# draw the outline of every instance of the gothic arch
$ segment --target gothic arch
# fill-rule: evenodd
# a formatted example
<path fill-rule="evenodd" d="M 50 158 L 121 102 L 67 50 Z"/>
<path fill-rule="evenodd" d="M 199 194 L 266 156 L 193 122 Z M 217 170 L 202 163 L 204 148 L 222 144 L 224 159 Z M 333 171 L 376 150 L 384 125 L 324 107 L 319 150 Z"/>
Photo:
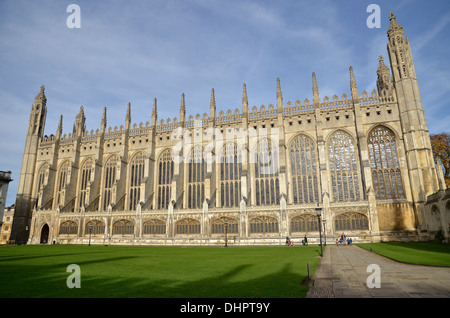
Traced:
<path fill-rule="evenodd" d="M 143 235 L 151 235 L 166 234 L 166 224 L 167 223 L 162 220 L 154 218 L 149 219 L 145 220 L 142 226 Z"/>
<path fill-rule="evenodd" d="M 56 185 L 55 190 L 55 207 L 63 207 L 65 204 L 65 190 L 66 186 L 70 180 L 71 170 L 71 161 L 68 159 L 64 160 L 63 160 L 59 166 L 57 173 Z"/>
<path fill-rule="evenodd" d="M 199 234 L 201 233 L 201 227 L 200 223 L 201 222 L 196 219 L 192 218 L 184 218 L 176 222 L 175 230 L 175 234 L 182 234 L 186 235 Z"/>
<path fill-rule="evenodd" d="M 367 216 L 361 213 L 355 212 L 345 212 L 347 213 L 342 213 L 335 216 L 334 224 L 336 233 L 338 232 L 351 231 L 360 231 L 369 230 L 369 221 Z"/>
<path fill-rule="evenodd" d="M 170 201 L 171 197 L 172 180 L 174 171 L 174 162 L 171 148 L 166 148 L 159 156 L 156 164 L 156 168 L 158 172 L 156 180 L 156 205 L 157 209 L 167 209 Z"/>
<path fill-rule="evenodd" d="M 141 193 L 141 184 L 144 178 L 146 154 L 144 151 L 138 151 L 134 153 L 129 163 L 128 172 L 128 207 L 131 211 L 135 210 L 137 206 L 142 201 L 146 199 L 143 197 L 144 193 Z"/>
<path fill-rule="evenodd" d="M 278 234 L 279 232 L 279 221 L 277 218 L 269 216 L 261 216 L 257 217 L 254 217 L 249 220 L 250 232 L 250 234 Z"/>
<path fill-rule="evenodd" d="M 238 234 L 239 227 L 239 223 L 236 218 L 228 217 L 223 217 L 219 218 L 214 218 L 210 223 L 211 230 L 211 234 L 225 234 L 225 224 L 227 225 L 226 232 L 226 233 L 231 234 Z"/>
<path fill-rule="evenodd" d="M 205 197 L 205 185 L 206 171 L 207 167 L 206 162 L 203 151 L 204 151 L 204 147 L 201 145 L 193 145 L 190 149 L 188 158 L 186 161 L 186 176 L 187 182 L 186 186 L 187 200 L 187 207 L 196 209 L 202 208 Z"/>
<path fill-rule="evenodd" d="M 134 222 L 124 219 L 120 219 L 122 220 L 115 221 L 113 224 L 112 231 L 112 235 L 123 235 L 121 236 L 128 235 L 134 235 L 134 226 L 135 228 Z"/>
<path fill-rule="evenodd" d="M 319 190 L 320 184 L 318 166 L 319 168 L 317 145 L 312 138 L 305 134 L 300 133 L 291 138 L 288 147 L 287 158 L 290 174 L 291 188 L 289 189 L 292 194 L 291 196 L 293 204 L 304 203 L 309 203 L 320 202 L 321 198 Z"/>
<path fill-rule="evenodd" d="M 101 236 L 105 234 L 105 223 L 102 221 L 97 219 L 93 219 L 86 223 L 84 235 L 87 236 L 91 235 L 94 236 Z M 91 227 L 92 225 L 92 229 Z"/>
<path fill-rule="evenodd" d="M 60 224 L 59 233 L 59 235 L 77 235 L 78 233 L 78 224 L 75 222 L 71 220 L 67 221 L 65 221 Z"/>
<path fill-rule="evenodd" d="M 398 139 L 393 131 L 389 128 L 383 125 L 375 125 L 370 131 L 367 137 L 368 152 L 372 176 L 372 181 L 376 198 L 381 200 L 402 198 L 405 196 L 403 182 L 402 170 L 400 164 L 400 160 L 398 143 Z"/>
<path fill-rule="evenodd" d="M 279 165 L 279 149 L 273 145 L 272 139 L 268 137 L 260 138 L 254 147 L 254 149 L 250 161 L 251 165 L 254 170 L 255 202 L 256 205 L 275 205 L 279 204 L 280 196 Z"/>
<path fill-rule="evenodd" d="M 312 214 L 303 214 L 295 216 L 291 219 L 290 226 L 290 231 L 291 233 L 300 232 L 315 232 L 319 231 L 318 224 L 318 218 L 316 215 Z"/>
<path fill-rule="evenodd" d="M 361 192 L 358 147 L 356 140 L 352 135 L 345 130 L 341 129 L 337 129 L 333 133 L 329 135 L 326 143 L 328 164 L 331 184 L 332 197 L 334 202 L 341 201 L 356 201 L 360 199 Z"/>
<path fill-rule="evenodd" d="M 77 194 L 78 192 L 78 207 L 80 208 L 91 203 L 86 201 L 87 197 L 87 190 L 93 171 L 95 168 L 95 159 L 92 157 L 88 157 L 81 163 L 79 171 L 78 184 Z"/>
<path fill-rule="evenodd" d="M 218 192 L 220 199 L 220 207 L 234 207 L 239 206 L 241 198 L 241 185 L 242 163 L 242 154 L 238 149 L 238 144 L 232 141 L 225 143 L 220 152 L 220 158 L 217 162 L 218 180 L 219 184 Z"/>

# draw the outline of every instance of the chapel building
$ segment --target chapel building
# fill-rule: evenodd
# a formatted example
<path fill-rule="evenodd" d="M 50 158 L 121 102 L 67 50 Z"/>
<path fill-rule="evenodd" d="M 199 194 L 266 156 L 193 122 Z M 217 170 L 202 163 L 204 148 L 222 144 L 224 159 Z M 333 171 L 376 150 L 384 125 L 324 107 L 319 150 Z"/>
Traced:
<path fill-rule="evenodd" d="M 387 48 L 389 64 L 380 56 L 377 71 L 377 87 L 371 92 L 359 92 L 353 69 L 349 68 L 350 95 L 320 96 L 316 76 L 312 74 L 312 99 L 283 102 L 280 80 L 276 83 L 275 104 L 250 107 L 245 83 L 242 95 L 242 108 L 217 112 L 213 88 L 211 94 L 209 113 L 187 117 L 184 93 L 182 97 L 178 116 L 172 119 L 158 120 L 156 98 L 148 122 L 137 124 L 132 123 L 131 104 L 127 107 L 124 126 L 107 127 L 107 111 L 105 106 L 99 129 L 87 131 L 83 106 L 75 119 L 72 132 L 64 135 L 62 115 L 55 135 L 44 136 L 47 108 L 47 101 L 43 85 L 32 105 L 24 151 L 11 238 L 18 243 L 105 244 L 194 245 L 252 245 L 259 244 L 284 245 L 287 237 L 298 244 L 306 236 L 309 242 L 318 243 L 320 233 L 324 241 L 333 242 L 343 234 L 357 242 L 418 239 L 426 233 L 425 205 L 427 196 L 446 188 L 434 160 L 409 42 L 395 16 L 391 12 Z"/>

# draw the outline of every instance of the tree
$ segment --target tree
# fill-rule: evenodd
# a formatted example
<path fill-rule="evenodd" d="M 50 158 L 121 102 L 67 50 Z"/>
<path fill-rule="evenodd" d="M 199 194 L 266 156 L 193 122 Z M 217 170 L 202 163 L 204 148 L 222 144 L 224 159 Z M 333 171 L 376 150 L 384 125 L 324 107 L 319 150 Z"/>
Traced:
<path fill-rule="evenodd" d="M 430 135 L 432 149 L 434 157 L 436 164 L 441 164 L 443 167 L 444 176 L 447 186 L 450 186 L 450 133 L 445 133 L 434 134 Z"/>

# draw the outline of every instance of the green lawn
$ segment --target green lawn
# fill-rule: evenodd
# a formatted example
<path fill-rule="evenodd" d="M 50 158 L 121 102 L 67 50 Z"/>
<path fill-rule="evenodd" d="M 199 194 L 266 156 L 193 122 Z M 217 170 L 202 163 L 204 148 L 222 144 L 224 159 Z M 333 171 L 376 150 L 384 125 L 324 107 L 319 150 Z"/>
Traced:
<path fill-rule="evenodd" d="M 298 298 L 305 297 L 309 288 L 301 283 L 307 278 L 307 263 L 310 262 L 313 276 L 320 259 L 320 251 L 318 247 L 223 247 L 142 247 L 120 246 L 84 246 L 62 245 L 30 246 L 0 246 L 0 297 L 68 297 L 79 298 L 86 297 L 107 298 L 111 297 L 188 298 Z M 66 281 L 71 273 L 66 271 L 69 264 L 76 264 L 80 266 L 81 274 L 81 288 L 67 288 Z"/>
<path fill-rule="evenodd" d="M 437 243 L 427 242 L 383 242 L 385 243 L 357 244 L 357 245 L 365 249 L 370 250 L 372 247 L 372 251 L 388 258 L 401 262 L 415 264 L 441 266 L 450 266 L 450 245 Z"/>

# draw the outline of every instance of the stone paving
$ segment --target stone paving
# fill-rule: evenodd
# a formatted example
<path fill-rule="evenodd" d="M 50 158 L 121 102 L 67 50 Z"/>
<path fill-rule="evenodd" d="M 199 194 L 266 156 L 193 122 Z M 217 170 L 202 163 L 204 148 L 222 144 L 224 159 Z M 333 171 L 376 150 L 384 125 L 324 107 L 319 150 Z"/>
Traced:
<path fill-rule="evenodd" d="M 450 268 L 441 267 L 412 265 L 396 262 L 356 246 L 345 246 L 327 245 L 324 249 L 323 255 L 308 292 L 307 298 L 407 298 L 415 297 L 422 298 L 428 297 L 435 298 L 450 298 Z M 379 288 L 370 285 L 378 282 L 373 278 L 375 273 L 373 269 L 368 271 L 368 265 L 375 264 L 379 266 Z"/>

